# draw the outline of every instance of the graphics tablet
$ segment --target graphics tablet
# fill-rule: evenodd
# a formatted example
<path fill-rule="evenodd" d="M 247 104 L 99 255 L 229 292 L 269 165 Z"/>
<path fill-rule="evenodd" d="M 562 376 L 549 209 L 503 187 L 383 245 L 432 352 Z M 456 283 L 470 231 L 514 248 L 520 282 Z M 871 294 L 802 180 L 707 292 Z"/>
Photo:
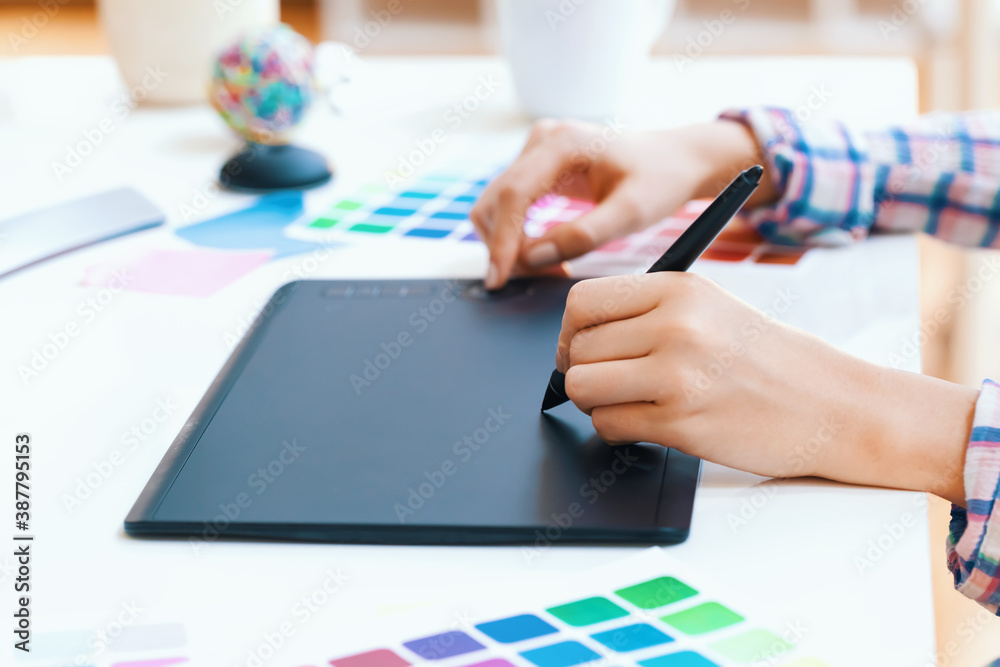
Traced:
<path fill-rule="evenodd" d="M 570 279 L 516 280 L 496 294 L 471 281 L 299 281 L 279 288 L 218 376 L 158 466 L 124 523 L 131 535 L 174 535 L 207 539 L 240 538 L 406 544 L 676 543 L 687 537 L 701 460 L 653 444 L 611 447 L 598 438 L 588 418 L 570 402 L 543 414 L 539 408 L 554 362 L 554 353 Z"/>

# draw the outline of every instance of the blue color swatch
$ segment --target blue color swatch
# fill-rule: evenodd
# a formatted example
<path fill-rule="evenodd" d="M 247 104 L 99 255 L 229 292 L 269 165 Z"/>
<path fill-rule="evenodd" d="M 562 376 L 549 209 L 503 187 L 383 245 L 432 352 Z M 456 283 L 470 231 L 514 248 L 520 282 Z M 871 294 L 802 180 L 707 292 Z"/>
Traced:
<path fill-rule="evenodd" d="M 439 211 L 428 216 L 433 219 L 456 220 L 464 220 L 469 218 L 468 214 L 464 213 L 457 213 L 445 211 Z"/>
<path fill-rule="evenodd" d="M 555 633 L 557 629 L 537 616 L 530 614 L 524 614 L 500 620 L 476 625 L 477 629 L 496 641 L 502 643 L 511 643 Z"/>
<path fill-rule="evenodd" d="M 565 641 L 557 644 L 522 652 L 520 655 L 538 667 L 571 667 L 598 659 L 602 656 L 577 641 Z"/>
<path fill-rule="evenodd" d="M 399 208 L 386 206 L 378 208 L 374 211 L 374 215 L 379 215 L 403 217 L 407 217 L 416 213 L 416 209 Z"/>
<path fill-rule="evenodd" d="M 408 231 L 403 235 L 408 236 L 426 238 L 443 238 L 449 235 L 452 230 L 446 229 L 422 228 L 415 228 Z"/>
<path fill-rule="evenodd" d="M 690 651 L 681 652 L 650 659 L 639 661 L 639 665 L 643 667 L 718 667 L 718 665 L 697 653 Z"/>
<path fill-rule="evenodd" d="M 592 638 L 600 643 L 617 652 L 626 652 L 672 642 L 672 638 L 654 627 L 644 623 L 639 623 L 599 633 L 593 634 Z"/>
<path fill-rule="evenodd" d="M 284 236 L 284 229 L 303 214 L 303 198 L 301 192 L 282 192 L 262 197 L 249 207 L 211 219 L 176 229 L 176 235 L 200 246 L 227 249 L 273 249 L 275 259 L 307 252 L 320 247 L 315 243 L 292 239 Z"/>

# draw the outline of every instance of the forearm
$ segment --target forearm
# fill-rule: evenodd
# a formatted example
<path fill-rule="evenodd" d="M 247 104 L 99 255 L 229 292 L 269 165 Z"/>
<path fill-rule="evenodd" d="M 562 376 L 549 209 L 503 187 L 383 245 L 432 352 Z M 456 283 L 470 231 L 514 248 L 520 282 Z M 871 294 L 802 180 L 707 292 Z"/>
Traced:
<path fill-rule="evenodd" d="M 962 506 L 966 503 L 963 479 L 964 464 L 978 392 L 966 387 L 911 373 L 877 366 L 845 356 L 832 376 L 846 388 L 841 392 L 831 385 L 821 392 L 844 431 L 834 441 L 840 445 L 824 448 L 815 459 L 813 472 L 819 476 L 845 482 L 929 492 Z M 727 120 L 672 130 L 681 133 L 699 159 L 692 167 L 700 174 L 699 186 L 695 193 L 698 198 L 712 198 L 741 170 L 765 159 L 755 136 L 746 125 Z M 747 208 L 770 205 L 779 197 L 770 169 Z"/>

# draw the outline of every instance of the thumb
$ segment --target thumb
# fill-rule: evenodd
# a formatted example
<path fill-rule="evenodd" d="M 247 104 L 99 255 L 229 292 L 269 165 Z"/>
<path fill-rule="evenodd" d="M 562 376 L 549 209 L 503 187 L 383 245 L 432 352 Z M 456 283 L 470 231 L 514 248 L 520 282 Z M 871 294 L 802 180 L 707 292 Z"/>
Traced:
<path fill-rule="evenodd" d="M 526 244 L 521 252 L 521 263 L 527 267 L 540 268 L 578 257 L 616 238 L 627 235 L 639 229 L 642 223 L 642 215 L 635 198 L 624 188 L 620 187 L 596 207 L 586 214 L 574 220 L 562 223 L 552 228 L 542 236 Z"/>

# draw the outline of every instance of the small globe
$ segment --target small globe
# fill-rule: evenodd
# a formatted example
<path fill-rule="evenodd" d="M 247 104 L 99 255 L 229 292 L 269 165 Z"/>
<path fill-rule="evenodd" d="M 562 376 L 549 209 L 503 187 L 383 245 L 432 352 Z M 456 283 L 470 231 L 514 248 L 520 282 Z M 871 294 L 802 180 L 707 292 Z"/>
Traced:
<path fill-rule="evenodd" d="M 262 144 L 277 145 L 287 143 L 290 131 L 299 124 L 314 98 L 314 49 L 309 41 L 286 25 L 281 25 L 248 33 L 218 55 L 215 62 L 209 93 L 209 101 L 229 126 L 249 141 Z"/>

